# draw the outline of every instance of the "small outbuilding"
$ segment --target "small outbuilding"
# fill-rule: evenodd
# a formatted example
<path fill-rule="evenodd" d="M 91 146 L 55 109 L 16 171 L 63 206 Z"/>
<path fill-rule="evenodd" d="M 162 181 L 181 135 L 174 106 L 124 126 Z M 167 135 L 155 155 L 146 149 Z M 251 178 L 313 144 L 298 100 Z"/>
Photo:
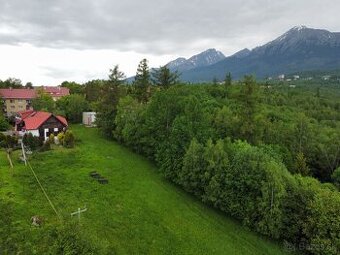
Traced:
<path fill-rule="evenodd" d="M 52 134 L 56 135 L 66 130 L 68 126 L 68 122 L 65 118 L 61 116 L 57 116 L 53 114 L 48 112 L 36 111 L 31 110 L 27 111 L 19 112 L 16 122 L 16 131 L 23 134 L 26 133 L 30 133 L 34 136 L 40 137 L 45 140 Z"/>
<path fill-rule="evenodd" d="M 95 126 L 96 116 L 96 112 L 83 112 L 83 124 L 87 126 Z"/>

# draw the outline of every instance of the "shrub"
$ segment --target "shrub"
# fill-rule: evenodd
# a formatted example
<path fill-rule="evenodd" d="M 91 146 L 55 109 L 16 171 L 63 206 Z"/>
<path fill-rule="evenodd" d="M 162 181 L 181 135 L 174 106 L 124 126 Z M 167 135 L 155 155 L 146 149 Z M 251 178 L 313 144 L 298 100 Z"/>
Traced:
<path fill-rule="evenodd" d="M 94 254 L 98 254 L 98 251 L 97 247 L 92 247 L 90 243 L 85 240 L 81 236 L 81 231 L 78 224 L 72 223 L 66 223 L 65 225 L 54 229 L 50 235 L 50 237 L 55 237 L 51 241 L 55 242 L 50 246 L 50 250 L 49 254 L 66 254 L 71 255 L 82 254 L 87 255 Z"/>
<path fill-rule="evenodd" d="M 43 140 L 41 138 L 34 136 L 30 133 L 26 133 L 23 138 L 23 141 L 24 145 L 28 146 L 31 150 L 36 150 L 42 146 L 43 144 Z"/>
<path fill-rule="evenodd" d="M 339 187 L 340 189 L 340 167 L 339 167 L 336 169 L 335 170 L 332 175 L 332 179 L 335 185 Z"/>
<path fill-rule="evenodd" d="M 51 134 L 50 135 L 48 140 L 50 144 L 55 144 L 55 137 L 53 133 Z"/>
<path fill-rule="evenodd" d="M 65 134 L 63 142 L 63 146 L 67 148 L 73 148 L 75 144 L 75 138 L 72 132 L 73 131 L 67 130 Z"/>
<path fill-rule="evenodd" d="M 63 133 L 65 132 L 61 132 L 57 135 L 58 143 L 61 145 L 63 145 L 64 141 L 65 134 Z"/>
<path fill-rule="evenodd" d="M 45 141 L 40 149 L 42 151 L 47 151 L 51 149 L 51 142 L 49 139 Z"/>
<path fill-rule="evenodd" d="M 7 121 L 1 114 L 0 112 L 0 131 L 5 131 L 9 129 L 10 127 L 9 123 Z M 1 108 L 0 110 L 1 112 Z"/>
<path fill-rule="evenodd" d="M 6 136 L 4 134 L 0 133 L 0 147 L 6 147 Z"/>
<path fill-rule="evenodd" d="M 17 137 L 8 135 L 7 136 L 1 133 L 0 134 L 0 147 L 7 148 L 13 148 L 18 145 L 18 141 Z"/>

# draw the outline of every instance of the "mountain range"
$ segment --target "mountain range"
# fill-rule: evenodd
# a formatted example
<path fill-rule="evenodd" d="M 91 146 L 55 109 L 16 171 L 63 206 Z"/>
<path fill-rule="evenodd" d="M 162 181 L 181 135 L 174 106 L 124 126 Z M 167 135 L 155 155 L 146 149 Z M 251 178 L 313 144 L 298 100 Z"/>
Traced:
<path fill-rule="evenodd" d="M 322 29 L 314 29 L 303 26 L 299 26 L 291 29 L 276 39 L 262 46 L 257 47 L 251 50 L 244 49 L 226 58 L 221 52 L 214 49 L 207 50 L 188 59 L 183 58 L 179 58 L 167 64 L 168 68 L 173 71 L 177 70 L 181 73 L 180 80 L 188 82 L 201 82 L 210 81 L 214 79 L 223 80 L 226 74 L 230 72 L 235 80 L 247 74 L 252 74 L 259 78 L 295 72 L 314 70 L 325 70 L 336 69 L 340 67 L 340 32 L 333 33 Z"/>
<path fill-rule="evenodd" d="M 168 63 L 167 66 L 171 71 L 177 70 L 181 72 L 186 71 L 188 71 L 197 68 L 212 65 L 226 58 L 224 54 L 222 52 L 218 51 L 215 49 L 209 49 L 199 54 L 193 56 L 188 59 L 183 58 L 179 58 Z"/>

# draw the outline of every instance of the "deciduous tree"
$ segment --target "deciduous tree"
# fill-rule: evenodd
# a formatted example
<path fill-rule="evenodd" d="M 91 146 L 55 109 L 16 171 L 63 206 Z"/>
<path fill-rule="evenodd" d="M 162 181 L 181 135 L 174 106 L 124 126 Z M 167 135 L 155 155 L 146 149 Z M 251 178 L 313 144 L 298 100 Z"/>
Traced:
<path fill-rule="evenodd" d="M 82 113 L 85 111 L 89 110 L 89 105 L 87 101 L 85 99 L 83 95 L 77 94 L 71 94 L 71 95 L 63 97 L 56 102 L 57 110 L 58 110 L 60 114 L 65 115 L 67 119 L 71 122 L 76 123 L 80 123 L 82 120 Z"/>
<path fill-rule="evenodd" d="M 53 99 L 49 94 L 45 93 L 43 89 L 41 88 L 40 87 L 37 91 L 37 97 L 32 100 L 32 105 L 34 110 L 41 111 L 54 112 L 55 108 L 55 103 Z"/>

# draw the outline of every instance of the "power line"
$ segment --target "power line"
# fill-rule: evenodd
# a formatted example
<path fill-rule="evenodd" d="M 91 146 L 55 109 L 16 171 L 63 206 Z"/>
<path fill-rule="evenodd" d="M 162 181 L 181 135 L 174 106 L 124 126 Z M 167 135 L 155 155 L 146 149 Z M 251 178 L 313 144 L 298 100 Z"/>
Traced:
<path fill-rule="evenodd" d="M 45 196 L 52 208 L 55 213 L 61 222 L 62 219 L 49 197 L 41 183 L 38 178 L 30 163 L 27 160 L 27 163 L 33 174 L 39 185 Z"/>
<path fill-rule="evenodd" d="M 51 207 L 57 216 L 60 221 L 62 221 L 62 217 L 60 215 L 57 211 L 51 200 L 48 195 L 41 183 L 39 179 L 31 165 L 28 161 L 25 154 L 25 151 L 23 142 L 21 143 L 22 147 L 23 156 L 25 163 L 26 167 L 28 165 L 35 178 L 39 185 L 42 191 L 49 203 Z"/>

